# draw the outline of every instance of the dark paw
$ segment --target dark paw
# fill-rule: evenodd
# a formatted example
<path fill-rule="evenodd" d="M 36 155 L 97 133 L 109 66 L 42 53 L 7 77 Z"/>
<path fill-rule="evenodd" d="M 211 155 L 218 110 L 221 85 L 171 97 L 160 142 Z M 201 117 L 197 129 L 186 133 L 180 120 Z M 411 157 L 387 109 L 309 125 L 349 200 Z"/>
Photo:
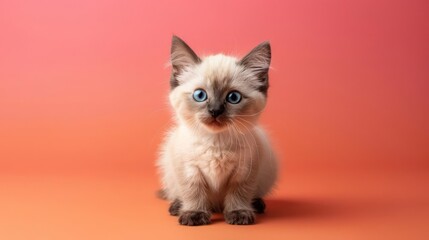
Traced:
<path fill-rule="evenodd" d="M 260 214 L 264 213 L 266 206 L 262 198 L 256 198 L 252 200 L 252 206 L 255 212 L 259 214 Z"/>
<path fill-rule="evenodd" d="M 198 211 L 186 211 L 182 213 L 179 218 L 179 222 L 181 225 L 194 226 L 201 225 L 205 225 L 210 223 L 210 214 L 206 212 Z"/>
<path fill-rule="evenodd" d="M 182 205 L 181 201 L 176 199 L 177 200 L 175 200 L 170 204 L 169 211 L 170 215 L 174 216 L 178 216 L 180 211 L 180 209 Z"/>
<path fill-rule="evenodd" d="M 248 210 L 236 210 L 229 212 L 225 213 L 225 219 L 227 223 L 237 225 L 246 225 L 253 224 L 255 220 L 254 214 L 252 211 Z"/>

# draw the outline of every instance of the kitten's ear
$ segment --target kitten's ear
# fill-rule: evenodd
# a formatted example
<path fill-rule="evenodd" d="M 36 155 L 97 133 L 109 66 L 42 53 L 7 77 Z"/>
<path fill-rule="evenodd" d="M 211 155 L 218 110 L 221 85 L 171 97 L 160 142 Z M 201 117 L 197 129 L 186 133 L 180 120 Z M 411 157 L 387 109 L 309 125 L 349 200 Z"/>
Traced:
<path fill-rule="evenodd" d="M 195 53 L 183 40 L 176 36 L 172 36 L 171 57 L 171 61 L 173 73 L 174 76 L 177 76 L 177 74 L 181 73 L 185 68 L 190 67 L 201 62 L 201 60 Z"/>
<path fill-rule="evenodd" d="M 270 66 L 271 58 L 271 49 L 270 44 L 267 40 L 258 45 L 245 56 L 238 62 L 246 68 L 249 69 L 254 72 L 254 73 L 262 83 L 261 90 L 262 92 L 266 93 L 268 86 L 268 71 Z"/>

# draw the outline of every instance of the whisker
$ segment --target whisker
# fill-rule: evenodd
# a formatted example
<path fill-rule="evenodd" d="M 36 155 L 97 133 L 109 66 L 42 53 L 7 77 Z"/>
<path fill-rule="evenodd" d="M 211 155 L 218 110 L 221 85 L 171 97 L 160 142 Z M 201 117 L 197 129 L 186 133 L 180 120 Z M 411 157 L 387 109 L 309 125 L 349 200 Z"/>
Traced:
<path fill-rule="evenodd" d="M 235 139 L 237 143 L 237 147 L 239 152 L 238 164 L 237 168 L 235 172 L 236 175 L 240 169 L 241 170 L 242 153 L 241 152 L 241 144 L 238 137 L 238 133 L 239 133 L 233 121 L 232 123 L 231 121 L 232 125 L 231 125 L 234 129 L 235 134 L 233 135 L 237 137 Z"/>
<path fill-rule="evenodd" d="M 241 144 L 240 142 L 240 154 L 239 163 L 243 162 L 244 166 L 243 170 L 247 170 L 246 167 L 246 159 L 243 159 L 247 156 L 243 153 L 242 147 L 244 146 L 242 145 Z M 240 131 L 238 126 L 234 123 L 233 124 L 233 125 L 237 131 L 238 132 L 241 134 L 237 136 L 240 141 L 241 142 L 243 142 L 244 145 L 245 143 L 244 133 L 241 131 Z"/>
<path fill-rule="evenodd" d="M 234 117 L 237 116 L 255 116 L 263 112 L 264 111 L 264 107 L 263 109 L 255 113 L 251 114 L 239 114 L 233 115 Z"/>
<path fill-rule="evenodd" d="M 237 123 L 243 124 L 241 125 L 247 129 L 247 132 L 249 132 L 255 145 L 256 150 L 258 159 L 261 157 L 259 150 L 259 147 L 253 132 L 247 127 L 244 123 L 240 122 L 240 119 L 237 119 Z M 245 121 L 247 120 L 241 119 Z"/>
<path fill-rule="evenodd" d="M 246 176 L 246 180 L 248 179 L 252 171 L 253 165 L 253 155 L 251 152 L 250 157 L 250 168 L 248 172 L 248 175 Z M 246 137 L 243 136 L 244 140 L 245 140 L 247 145 L 249 146 L 249 150 L 251 151 L 252 150 L 252 146 L 251 145 L 248 141 Z M 243 126 L 244 126 L 248 133 L 249 132 L 251 134 L 250 130 L 242 123 L 238 121 L 235 123 L 239 123 Z M 257 148 L 256 144 L 255 147 Z M 253 136 L 252 137 L 253 139 Z"/>

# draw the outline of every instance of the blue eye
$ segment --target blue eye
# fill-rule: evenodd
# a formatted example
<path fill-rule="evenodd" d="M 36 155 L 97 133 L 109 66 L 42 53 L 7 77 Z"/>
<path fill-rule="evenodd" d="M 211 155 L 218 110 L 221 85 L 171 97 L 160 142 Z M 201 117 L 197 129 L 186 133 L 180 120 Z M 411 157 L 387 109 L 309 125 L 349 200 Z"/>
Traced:
<path fill-rule="evenodd" d="M 194 91 L 193 96 L 194 100 L 198 102 L 202 102 L 206 100 L 207 98 L 207 94 L 204 90 L 200 89 L 198 89 Z"/>
<path fill-rule="evenodd" d="M 242 97 L 240 93 L 236 91 L 231 91 L 233 92 L 230 92 L 227 96 L 226 100 L 230 103 L 235 104 L 239 103 L 241 101 Z"/>

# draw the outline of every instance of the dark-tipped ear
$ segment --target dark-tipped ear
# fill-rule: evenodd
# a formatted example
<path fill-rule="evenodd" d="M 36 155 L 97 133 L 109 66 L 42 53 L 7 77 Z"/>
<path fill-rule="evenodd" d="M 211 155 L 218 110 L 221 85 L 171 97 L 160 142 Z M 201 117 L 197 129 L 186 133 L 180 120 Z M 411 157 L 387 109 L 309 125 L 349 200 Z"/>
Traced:
<path fill-rule="evenodd" d="M 253 72 L 257 76 L 259 81 L 261 81 L 261 86 L 259 90 L 266 94 L 268 87 L 268 73 L 270 65 L 271 59 L 271 49 L 270 44 L 267 40 L 258 45 L 245 56 L 241 59 L 239 63 L 245 67 Z"/>
<path fill-rule="evenodd" d="M 194 52 L 183 40 L 176 36 L 172 36 L 171 57 L 171 61 L 173 73 L 174 77 L 175 76 L 183 71 L 186 67 L 190 67 L 201 62 L 200 58 Z"/>

